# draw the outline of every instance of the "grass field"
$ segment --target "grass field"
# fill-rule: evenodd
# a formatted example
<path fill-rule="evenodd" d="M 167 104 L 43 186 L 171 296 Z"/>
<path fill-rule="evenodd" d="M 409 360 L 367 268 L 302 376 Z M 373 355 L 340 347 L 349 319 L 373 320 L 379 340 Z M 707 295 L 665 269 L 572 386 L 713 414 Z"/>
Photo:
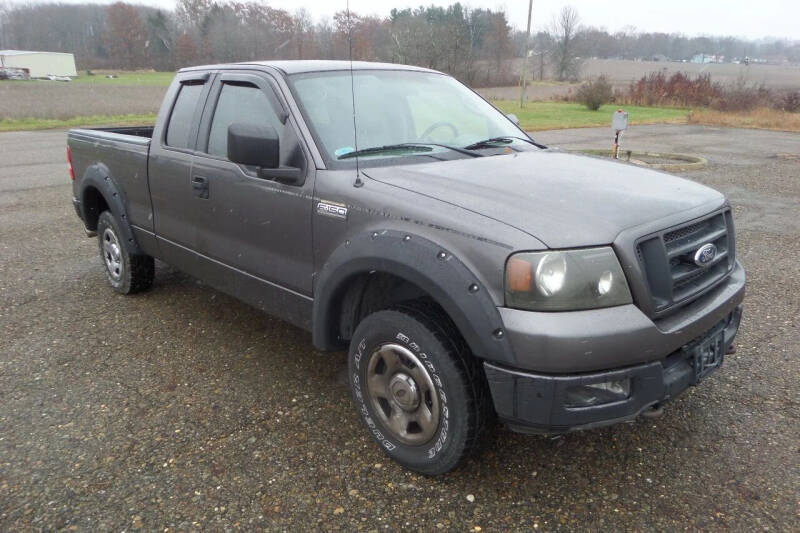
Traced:
<path fill-rule="evenodd" d="M 712 109 L 695 109 L 688 115 L 688 123 L 693 124 L 739 128 L 760 129 L 765 129 L 781 131 L 800 132 L 800 113 L 792 113 L 766 108 L 760 108 L 747 112 L 733 113 L 716 111 Z"/>
<path fill-rule="evenodd" d="M 726 85 L 731 85 L 742 79 L 751 84 L 762 84 L 771 89 L 797 89 L 800 85 L 800 65 L 768 64 L 752 64 L 748 66 L 736 64 L 700 64 L 665 61 L 660 62 L 605 59 L 586 59 L 582 61 L 581 79 L 585 80 L 604 74 L 615 87 L 622 88 L 648 74 L 661 71 L 665 72 L 668 76 L 676 72 L 683 72 L 691 76 L 708 73 L 713 81 Z M 522 62 L 521 58 L 506 61 L 507 68 L 513 75 L 518 75 Z M 553 74 L 548 71 L 546 75 Z"/>
<path fill-rule="evenodd" d="M 106 83 L 60 82 L 37 81 L 33 82 L 5 81 L 0 83 L 0 120 L 8 119 L 18 121 L 33 119 L 72 121 L 77 117 L 86 117 L 153 114 L 157 112 L 167 88 L 160 85 L 130 85 Z M 59 127 L 59 123 L 54 123 L 53 127 Z"/>
<path fill-rule="evenodd" d="M 598 111 L 590 111 L 578 104 L 555 102 L 530 102 L 521 110 L 518 102 L 502 101 L 494 101 L 495 105 L 507 113 L 514 113 L 519 117 L 522 127 L 529 131 L 610 125 L 612 113 L 616 110 L 616 106 L 604 106 Z M 136 114 L 88 115 L 56 119 L 46 118 L 8 118 L 0 120 L 0 131 L 31 130 L 97 125 L 127 125 L 152 124 L 157 116 L 153 113 L 138 113 Z M 683 123 L 687 121 L 688 110 L 671 108 L 653 108 L 629 106 L 624 108 L 630 113 L 630 124 L 673 123 Z"/>
<path fill-rule="evenodd" d="M 174 77 L 174 72 L 145 72 L 96 71 L 94 76 L 83 74 L 70 83 L 43 81 L 0 81 L 0 131 L 106 125 L 114 124 L 129 125 L 152 123 L 167 87 Z M 527 102 L 522 110 L 515 98 L 518 88 L 480 89 L 481 93 L 490 98 L 501 110 L 518 116 L 524 129 L 531 131 L 579 127 L 610 126 L 611 116 L 616 107 L 612 105 L 604 106 L 598 111 L 589 111 L 580 104 L 546 100 L 559 96 L 552 91 L 571 90 L 569 85 L 536 82 L 529 87 L 528 97 L 543 101 Z M 703 109 L 691 111 L 687 109 L 651 107 L 623 106 L 629 113 L 631 124 L 674 123 L 690 123 L 737 127 L 800 131 L 800 115 L 766 110 L 758 110 L 747 114 L 723 113 Z M 109 79 L 104 76 L 113 72 L 118 78 Z"/>
<path fill-rule="evenodd" d="M 144 71 L 126 72 L 104 71 L 94 71 L 94 75 L 87 75 L 84 73 L 73 79 L 73 83 L 86 83 L 106 85 L 126 85 L 149 86 L 168 86 L 175 76 L 175 72 L 160 72 Z M 117 78 L 106 78 L 106 74 L 114 74 Z"/>
<path fill-rule="evenodd" d="M 156 114 L 126 114 L 124 115 L 104 115 L 80 116 L 67 119 L 46 119 L 40 118 L 6 119 L 0 120 L 0 132 L 5 131 L 35 130 L 91 126 L 113 126 L 146 125 L 153 124 L 156 118 Z"/>
<path fill-rule="evenodd" d="M 602 106 L 599 111 L 591 111 L 581 104 L 557 102 L 527 102 L 524 108 L 520 108 L 518 101 L 498 100 L 492 102 L 504 112 L 516 114 L 524 130 L 532 131 L 569 128 L 601 126 L 610 125 L 613 112 L 619 107 L 611 105 Z M 624 110 L 628 112 L 630 124 L 675 123 L 686 123 L 689 109 L 633 106 L 623 106 Z"/>

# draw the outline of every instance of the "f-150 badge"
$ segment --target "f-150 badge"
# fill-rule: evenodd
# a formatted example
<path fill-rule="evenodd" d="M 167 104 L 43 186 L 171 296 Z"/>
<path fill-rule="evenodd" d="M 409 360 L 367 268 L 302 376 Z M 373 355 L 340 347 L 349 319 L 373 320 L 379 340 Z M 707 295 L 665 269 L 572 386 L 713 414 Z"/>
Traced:
<path fill-rule="evenodd" d="M 335 218 L 346 219 L 348 210 L 344 205 L 327 201 L 320 201 L 317 205 L 317 212 L 322 215 L 330 216 Z"/>

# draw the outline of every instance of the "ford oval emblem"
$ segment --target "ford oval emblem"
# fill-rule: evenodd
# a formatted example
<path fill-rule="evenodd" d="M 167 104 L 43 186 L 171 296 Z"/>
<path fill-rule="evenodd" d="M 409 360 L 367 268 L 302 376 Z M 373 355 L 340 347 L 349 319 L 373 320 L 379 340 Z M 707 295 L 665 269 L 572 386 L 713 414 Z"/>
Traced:
<path fill-rule="evenodd" d="M 702 246 L 695 252 L 694 256 L 694 260 L 695 264 L 701 267 L 707 267 L 713 261 L 717 254 L 717 247 L 712 243 L 707 243 Z"/>

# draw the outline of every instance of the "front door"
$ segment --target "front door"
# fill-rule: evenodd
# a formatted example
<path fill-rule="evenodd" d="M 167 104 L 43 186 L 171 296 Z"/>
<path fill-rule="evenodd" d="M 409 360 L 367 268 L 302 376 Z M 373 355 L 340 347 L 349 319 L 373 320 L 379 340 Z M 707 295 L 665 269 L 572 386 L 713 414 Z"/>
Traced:
<path fill-rule="evenodd" d="M 314 175 L 297 129 L 276 89 L 275 83 L 266 73 L 231 73 L 220 74 L 215 81 L 201 123 L 191 174 L 193 193 L 193 221 L 197 229 L 195 248 L 207 268 L 203 277 L 223 290 L 235 294 L 268 311 L 274 311 L 281 301 L 301 298 L 310 301 L 313 268 L 312 257 L 311 224 L 313 181 Z M 303 168 L 307 176 L 301 185 L 287 184 L 259 176 L 257 169 L 234 163 L 227 159 L 228 126 L 235 123 L 249 123 L 272 126 L 278 134 L 280 145 L 280 165 Z M 263 292 L 253 295 L 249 291 L 259 291 L 259 283 Z"/>

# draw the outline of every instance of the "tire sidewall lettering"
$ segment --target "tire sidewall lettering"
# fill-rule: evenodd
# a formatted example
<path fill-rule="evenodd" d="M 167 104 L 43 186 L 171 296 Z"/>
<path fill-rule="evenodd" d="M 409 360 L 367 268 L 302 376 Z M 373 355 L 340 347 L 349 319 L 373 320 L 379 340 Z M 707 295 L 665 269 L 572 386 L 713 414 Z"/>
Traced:
<path fill-rule="evenodd" d="M 424 364 L 430 376 L 440 400 L 441 418 L 438 432 L 433 441 L 428 446 L 425 453 L 428 459 L 434 459 L 442 450 L 448 440 L 449 424 L 449 409 L 447 405 L 447 396 L 444 389 L 444 382 L 438 374 L 437 368 L 430 360 L 428 354 L 423 351 L 418 343 L 414 341 L 409 335 L 403 332 L 396 332 L 395 339 L 409 348 Z M 352 375 L 353 393 L 361 416 L 368 429 L 376 440 L 388 451 L 396 450 L 397 445 L 382 432 L 370 413 L 360 378 L 361 368 L 360 364 L 365 354 L 367 346 L 367 338 L 365 337 L 359 341 L 352 359 L 355 370 Z"/>

